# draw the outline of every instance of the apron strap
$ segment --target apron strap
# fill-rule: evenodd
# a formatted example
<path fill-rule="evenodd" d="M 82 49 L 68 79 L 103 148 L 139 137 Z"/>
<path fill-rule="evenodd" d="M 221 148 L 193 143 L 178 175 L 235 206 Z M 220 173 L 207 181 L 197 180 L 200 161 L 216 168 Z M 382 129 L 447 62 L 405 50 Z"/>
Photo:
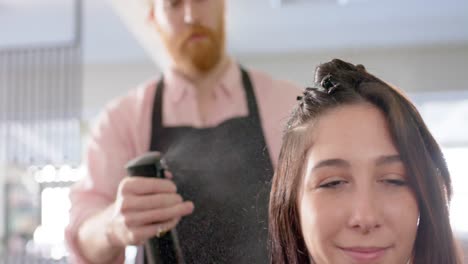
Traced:
<path fill-rule="evenodd" d="M 152 119 L 151 137 L 150 150 L 157 150 L 157 144 L 156 140 L 160 139 L 162 134 L 163 129 L 162 122 L 162 110 L 163 100 L 164 86 L 165 88 L 164 81 L 164 77 L 161 77 L 157 84 L 156 89 L 153 106 Z"/>
<path fill-rule="evenodd" d="M 249 117 L 254 120 L 251 121 L 256 122 L 258 121 L 260 125 L 261 124 L 260 122 L 259 113 L 256 101 L 256 98 L 251 80 L 251 79 L 247 71 L 241 66 L 240 65 L 240 69 L 242 77 L 243 86 L 246 94 L 246 98 L 248 106 L 249 116 Z"/>

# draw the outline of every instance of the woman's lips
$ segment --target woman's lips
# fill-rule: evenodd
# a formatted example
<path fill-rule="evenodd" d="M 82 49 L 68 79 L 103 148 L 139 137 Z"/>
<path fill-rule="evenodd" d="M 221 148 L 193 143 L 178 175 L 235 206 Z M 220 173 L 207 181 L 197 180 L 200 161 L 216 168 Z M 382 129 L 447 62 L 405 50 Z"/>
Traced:
<path fill-rule="evenodd" d="M 347 247 L 345 248 L 340 248 L 342 251 L 353 259 L 359 261 L 371 261 L 376 260 L 382 257 L 390 247 Z"/>

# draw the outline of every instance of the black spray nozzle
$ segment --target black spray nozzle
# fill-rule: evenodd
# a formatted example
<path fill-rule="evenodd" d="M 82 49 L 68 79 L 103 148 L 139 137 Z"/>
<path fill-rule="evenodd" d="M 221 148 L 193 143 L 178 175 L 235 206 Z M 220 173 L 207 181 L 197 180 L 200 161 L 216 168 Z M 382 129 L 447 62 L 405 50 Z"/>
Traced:
<path fill-rule="evenodd" d="M 164 170 L 167 168 L 160 152 L 155 151 L 149 152 L 134 159 L 130 161 L 126 164 L 126 168 L 127 172 L 130 176 L 153 177 L 160 178 L 164 178 Z"/>

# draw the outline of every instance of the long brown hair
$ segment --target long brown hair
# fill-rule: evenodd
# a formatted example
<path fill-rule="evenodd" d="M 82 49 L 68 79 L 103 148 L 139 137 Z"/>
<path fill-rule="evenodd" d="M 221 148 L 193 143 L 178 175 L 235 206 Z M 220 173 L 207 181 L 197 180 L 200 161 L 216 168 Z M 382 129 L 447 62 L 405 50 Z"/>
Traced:
<path fill-rule="evenodd" d="M 303 238 L 299 219 L 297 199 L 306 153 L 310 146 L 307 142 L 308 126 L 327 111 L 340 106 L 365 102 L 373 104 L 385 115 L 393 142 L 409 174 L 409 184 L 416 196 L 420 212 L 420 217 L 411 263 L 416 264 L 454 264 L 463 263 L 457 253 L 455 242 L 449 220 L 448 205 L 452 192 L 450 176 L 442 152 L 413 104 L 399 91 L 367 72 L 363 65 L 355 65 L 336 59 L 318 66 L 315 77 L 316 88 L 306 88 L 289 120 L 283 136 L 283 141 L 278 164 L 274 177 L 270 196 L 269 217 L 269 243 L 271 264 L 282 264 L 314 263 L 309 254 Z"/>

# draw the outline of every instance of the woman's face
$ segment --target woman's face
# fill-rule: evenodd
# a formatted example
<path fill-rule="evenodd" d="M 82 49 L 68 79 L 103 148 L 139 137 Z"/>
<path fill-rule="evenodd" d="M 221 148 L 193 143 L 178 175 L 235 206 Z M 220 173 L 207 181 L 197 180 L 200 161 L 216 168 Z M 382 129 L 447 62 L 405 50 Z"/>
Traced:
<path fill-rule="evenodd" d="M 369 104 L 357 104 L 337 108 L 325 114 L 314 124 L 311 135 L 313 143 L 307 154 L 305 169 L 298 198 L 298 204 L 303 235 L 310 255 L 316 264 L 344 264 L 359 263 L 406 264 L 411 256 L 416 235 L 419 211 L 415 197 L 407 182 L 408 175 L 396 149 L 392 142 L 385 118 L 377 108 Z"/>

